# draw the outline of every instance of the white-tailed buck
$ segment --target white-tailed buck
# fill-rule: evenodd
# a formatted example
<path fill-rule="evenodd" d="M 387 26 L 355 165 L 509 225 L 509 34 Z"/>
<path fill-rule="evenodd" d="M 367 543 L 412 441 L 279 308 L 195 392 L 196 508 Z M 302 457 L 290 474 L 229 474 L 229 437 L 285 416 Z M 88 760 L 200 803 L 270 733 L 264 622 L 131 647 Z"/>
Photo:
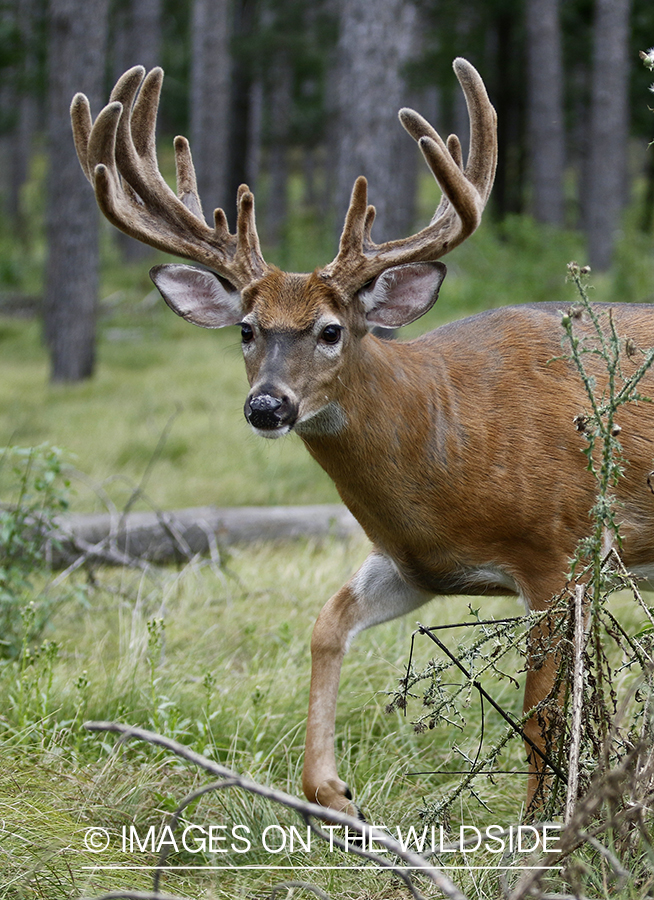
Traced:
<path fill-rule="evenodd" d="M 236 234 L 230 233 L 223 210 L 217 209 L 212 227 L 203 218 L 188 142 L 176 137 L 177 196 L 159 174 L 155 148 L 155 123 L 163 72 L 135 67 L 123 75 L 94 124 L 86 97 L 78 93 L 72 103 L 72 120 L 78 155 L 103 213 L 118 229 L 157 248 L 206 266 L 156 265 L 150 274 L 169 306 L 188 321 L 207 328 L 239 325 L 250 386 L 244 414 L 257 434 L 274 439 L 294 430 L 334 481 L 343 500 L 368 534 L 374 548 L 358 572 L 325 605 L 313 629 L 311 687 L 302 788 L 309 799 L 338 810 L 350 808 L 350 792 L 338 775 L 334 755 L 335 712 L 342 659 L 352 638 L 361 630 L 414 610 L 436 595 L 516 594 L 533 610 L 543 610 L 563 585 L 578 541 L 589 532 L 595 485 L 582 452 L 585 441 L 572 422 L 586 407 L 582 384 L 570 363 L 562 358 L 560 316 L 551 304 L 495 309 L 441 328 L 409 343 L 381 341 L 370 333 L 373 326 L 397 327 L 417 319 L 433 305 L 446 270 L 437 260 L 476 230 L 493 182 L 497 156 L 496 117 L 478 72 L 461 58 L 453 66 L 466 97 L 471 125 L 470 155 L 464 168 L 458 138 L 443 140 L 423 118 L 407 108 L 399 112 L 402 125 L 417 142 L 444 195 L 430 225 L 413 236 L 377 245 L 370 239 L 375 209 L 368 205 L 366 179 L 356 180 L 336 259 L 310 274 L 288 274 L 264 262 L 256 232 L 253 197 L 246 185 L 239 188 Z M 627 469 L 617 488 L 625 564 L 645 577 L 654 563 L 654 496 L 646 484 L 654 453 L 651 405 L 626 406 L 619 415 Z M 651 307 L 617 305 L 612 313 L 618 328 L 641 347 L 654 345 L 654 315 Z M 528 670 L 524 706 L 528 711 L 550 691 L 553 665 L 546 663 Z M 532 793 L 544 764 L 530 751 Z M 543 739 L 535 716 L 527 727 L 531 740 L 541 747 Z M 626 354 L 624 367 L 636 366 Z"/>

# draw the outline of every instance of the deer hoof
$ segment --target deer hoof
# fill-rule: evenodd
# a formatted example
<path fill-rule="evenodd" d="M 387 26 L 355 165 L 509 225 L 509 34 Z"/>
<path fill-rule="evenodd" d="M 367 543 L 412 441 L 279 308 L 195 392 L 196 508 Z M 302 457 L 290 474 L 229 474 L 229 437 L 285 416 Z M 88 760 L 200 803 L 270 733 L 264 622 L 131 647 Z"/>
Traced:
<path fill-rule="evenodd" d="M 322 806 L 336 811 L 345 813 L 361 820 L 365 822 L 365 818 L 358 806 L 353 801 L 352 792 L 346 784 L 339 779 L 330 779 L 320 783 L 313 793 L 313 797 L 307 792 L 307 797 Z"/>

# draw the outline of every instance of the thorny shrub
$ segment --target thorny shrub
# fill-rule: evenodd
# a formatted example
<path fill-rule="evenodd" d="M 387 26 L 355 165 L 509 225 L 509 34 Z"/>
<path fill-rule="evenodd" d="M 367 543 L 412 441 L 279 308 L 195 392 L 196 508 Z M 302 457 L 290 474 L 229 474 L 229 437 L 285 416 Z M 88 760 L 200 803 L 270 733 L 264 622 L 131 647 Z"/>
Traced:
<path fill-rule="evenodd" d="M 643 883 L 652 877 L 651 805 L 654 795 L 654 610 L 646 603 L 620 557 L 619 517 L 614 493 L 624 465 L 616 412 L 623 404 L 650 402 L 639 391 L 639 383 L 654 361 L 654 350 L 640 352 L 628 336 L 618 336 L 610 309 L 592 309 L 585 283 L 589 270 L 571 262 L 567 269 L 581 300 L 562 316 L 564 355 L 573 362 L 586 390 L 587 406 L 571 424 L 585 435 L 588 466 L 598 485 L 590 535 L 579 545 L 565 590 L 553 600 L 550 611 L 498 622 L 474 622 L 473 637 L 429 662 L 422 671 L 414 671 L 411 661 L 388 707 L 405 709 L 409 700 L 420 700 L 423 712 L 413 719 L 417 732 L 445 725 L 449 729 L 462 726 L 472 696 L 494 675 L 502 679 L 510 678 L 500 667 L 510 654 L 540 658 L 554 654 L 559 664 L 553 692 L 532 712 L 547 730 L 547 753 L 553 768 L 565 777 L 554 775 L 541 783 L 538 817 L 545 820 L 564 815 L 568 824 L 583 820 L 577 843 L 584 847 L 590 822 L 596 835 L 612 827 L 611 843 L 624 870 Z M 486 803 L 479 795 L 480 778 L 496 772 L 507 744 L 520 733 L 527 716 L 502 731 L 489 748 L 483 748 L 483 730 L 476 753 L 453 746 L 467 769 L 447 795 L 429 800 L 421 812 L 427 823 L 448 825 L 455 800 L 465 794 Z M 583 590 L 584 639 L 575 651 L 575 595 Z M 576 327 L 582 313 L 593 325 L 591 340 L 579 337 Z M 606 367 L 606 378 L 592 378 L 587 363 L 591 355 Z M 565 779 L 570 780 L 573 758 L 578 785 L 574 798 L 566 797 Z M 609 605 L 609 597 L 618 589 L 628 593 L 618 613 Z M 580 714 L 574 723 L 572 712 L 575 677 L 580 691 Z M 568 862 L 566 871 L 571 882 L 580 863 Z M 623 360 L 629 359 L 631 374 L 626 376 Z M 612 549 L 607 553 L 607 533 L 612 536 Z M 575 760 L 573 742 L 580 748 Z"/>

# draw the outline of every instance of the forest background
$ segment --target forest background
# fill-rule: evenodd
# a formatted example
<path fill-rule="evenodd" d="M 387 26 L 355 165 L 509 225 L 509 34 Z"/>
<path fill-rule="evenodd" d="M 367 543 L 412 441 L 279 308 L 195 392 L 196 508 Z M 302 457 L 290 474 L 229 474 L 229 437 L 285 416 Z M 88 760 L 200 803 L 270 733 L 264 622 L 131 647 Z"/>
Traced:
<path fill-rule="evenodd" d="M 396 111 L 405 104 L 419 109 L 439 130 L 466 135 L 466 108 L 449 66 L 455 55 L 465 55 L 482 73 L 499 117 L 500 158 L 489 218 L 499 223 L 522 213 L 553 227 L 580 229 L 587 241 L 589 262 L 596 271 L 610 268 L 623 211 L 638 184 L 640 231 L 651 231 L 654 207 L 654 154 L 645 152 L 653 129 L 646 101 L 647 75 L 636 54 L 653 42 L 654 10 L 646 0 L 500 0 L 458 3 L 447 0 L 316 0 L 4 0 L 0 5 L 0 211 L 0 291 L 7 302 L 22 292 L 38 295 L 54 381 L 76 381 L 94 373 L 99 288 L 98 213 L 74 155 L 67 110 L 78 89 L 88 94 L 97 113 L 116 78 L 130 65 L 163 65 L 166 75 L 160 119 L 162 165 L 170 167 L 170 138 L 178 132 L 190 136 L 205 212 L 222 205 L 232 220 L 237 186 L 246 181 L 257 195 L 261 231 L 268 256 L 283 267 L 309 269 L 326 262 L 333 251 L 355 176 L 366 174 L 377 211 L 376 240 L 400 236 L 416 227 L 420 156 L 397 123 Z M 113 234 L 119 253 L 113 265 L 142 259 L 145 252 L 137 243 Z M 303 212 L 304 245 L 298 257 L 293 248 L 293 212 Z"/>

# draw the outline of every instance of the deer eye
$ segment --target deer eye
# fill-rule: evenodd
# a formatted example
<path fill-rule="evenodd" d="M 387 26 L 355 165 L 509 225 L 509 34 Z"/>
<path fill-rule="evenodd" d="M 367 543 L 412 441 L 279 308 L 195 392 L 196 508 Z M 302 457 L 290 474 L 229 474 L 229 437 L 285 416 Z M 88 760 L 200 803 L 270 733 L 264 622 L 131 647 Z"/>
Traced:
<path fill-rule="evenodd" d="M 332 324 L 326 326 L 321 333 L 321 340 L 328 344 L 334 345 L 340 341 L 342 332 L 341 326 Z"/>
<path fill-rule="evenodd" d="M 254 333 L 252 328 L 249 324 L 245 323 L 241 323 L 241 335 L 242 343 L 246 344 L 252 341 L 254 337 Z"/>

